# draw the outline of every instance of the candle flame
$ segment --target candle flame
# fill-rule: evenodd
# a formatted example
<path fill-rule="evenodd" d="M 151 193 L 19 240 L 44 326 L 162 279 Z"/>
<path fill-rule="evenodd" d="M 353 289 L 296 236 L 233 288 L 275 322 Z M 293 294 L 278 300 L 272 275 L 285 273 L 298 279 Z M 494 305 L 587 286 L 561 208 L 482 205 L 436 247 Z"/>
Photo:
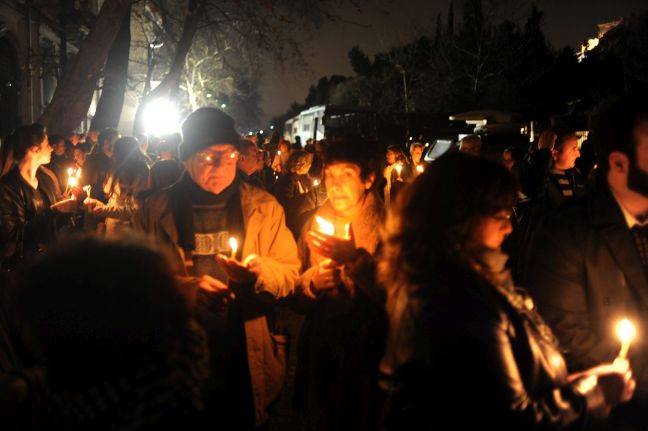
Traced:
<path fill-rule="evenodd" d="M 400 174 L 403 168 L 404 167 L 400 164 L 397 164 L 395 167 L 395 168 L 399 174 Z"/>
<path fill-rule="evenodd" d="M 78 184 L 78 178 L 73 176 L 69 178 L 68 182 L 68 186 L 71 187 L 76 187 Z"/>
<path fill-rule="evenodd" d="M 278 155 L 280 156 L 282 154 L 280 149 L 279 151 L 278 149 L 277 154 Z"/>
<path fill-rule="evenodd" d="M 334 224 L 330 222 L 319 216 L 316 216 L 315 219 L 319 227 L 319 231 L 327 235 L 333 236 L 335 233 L 335 229 Z"/>
<path fill-rule="evenodd" d="M 617 336 L 622 343 L 626 344 L 632 342 L 636 336 L 636 328 L 634 324 L 630 320 L 626 319 L 623 319 L 617 323 L 616 328 L 616 332 Z"/>
<path fill-rule="evenodd" d="M 416 172 L 423 173 L 424 171 L 424 169 L 422 165 L 417 165 L 416 170 L 418 171 Z"/>
<path fill-rule="evenodd" d="M 230 237 L 229 240 L 229 244 L 231 248 L 231 259 L 234 259 L 238 250 L 238 242 L 234 237 Z"/>
<path fill-rule="evenodd" d="M 79 168 L 76 172 L 76 178 L 80 178 L 81 174 L 81 169 Z"/>
<path fill-rule="evenodd" d="M 313 182 L 314 187 L 317 187 L 319 184 L 319 182 L 316 178 Z"/>
<path fill-rule="evenodd" d="M 68 168 L 68 172 L 67 170 L 69 176 L 73 176 L 72 175 L 74 171 L 73 168 L 69 167 L 71 168 Z"/>

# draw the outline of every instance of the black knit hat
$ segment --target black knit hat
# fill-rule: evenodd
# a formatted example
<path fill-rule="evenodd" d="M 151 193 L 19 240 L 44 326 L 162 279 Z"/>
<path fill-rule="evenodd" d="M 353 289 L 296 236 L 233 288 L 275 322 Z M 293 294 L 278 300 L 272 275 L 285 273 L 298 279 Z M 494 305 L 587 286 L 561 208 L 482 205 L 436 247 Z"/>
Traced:
<path fill-rule="evenodd" d="M 189 115 L 182 124 L 182 129 L 183 141 L 179 148 L 179 156 L 182 161 L 186 160 L 194 154 L 216 144 L 232 144 L 238 148 L 240 135 L 236 132 L 234 125 L 234 120 L 228 115 L 222 111 L 216 108 L 200 108 Z"/>

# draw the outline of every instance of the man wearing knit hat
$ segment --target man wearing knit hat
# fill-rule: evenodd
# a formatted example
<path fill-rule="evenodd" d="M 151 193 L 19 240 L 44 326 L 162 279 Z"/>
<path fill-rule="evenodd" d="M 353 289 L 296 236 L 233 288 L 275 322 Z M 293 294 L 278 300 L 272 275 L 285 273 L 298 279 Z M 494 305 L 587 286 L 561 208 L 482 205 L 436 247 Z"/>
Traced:
<path fill-rule="evenodd" d="M 268 418 L 267 407 L 278 397 L 285 376 L 286 342 L 282 337 L 272 333 L 266 316 L 271 315 L 274 300 L 287 296 L 294 291 L 300 266 L 295 241 L 285 225 L 285 216 L 281 207 L 271 195 L 239 179 L 237 173 L 239 136 L 235 131 L 233 118 L 215 108 L 201 108 L 189 115 L 182 126 L 183 141 L 179 148 L 180 157 L 187 170 L 179 182 L 151 196 L 142 206 L 135 224 L 153 236 L 168 254 L 200 322 L 209 337 L 211 375 L 205 411 L 207 418 L 223 429 L 253 429 L 264 424 Z"/>

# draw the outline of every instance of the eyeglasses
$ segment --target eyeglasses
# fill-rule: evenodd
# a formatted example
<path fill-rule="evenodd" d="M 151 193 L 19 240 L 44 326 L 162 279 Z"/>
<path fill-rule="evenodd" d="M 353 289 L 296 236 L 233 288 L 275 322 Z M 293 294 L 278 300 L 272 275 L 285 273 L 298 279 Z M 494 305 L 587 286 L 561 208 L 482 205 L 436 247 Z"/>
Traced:
<path fill-rule="evenodd" d="M 228 150 L 224 151 L 214 151 L 204 152 L 198 153 L 197 157 L 200 164 L 207 166 L 232 165 L 236 162 L 240 153 L 236 151 L 231 151 Z"/>

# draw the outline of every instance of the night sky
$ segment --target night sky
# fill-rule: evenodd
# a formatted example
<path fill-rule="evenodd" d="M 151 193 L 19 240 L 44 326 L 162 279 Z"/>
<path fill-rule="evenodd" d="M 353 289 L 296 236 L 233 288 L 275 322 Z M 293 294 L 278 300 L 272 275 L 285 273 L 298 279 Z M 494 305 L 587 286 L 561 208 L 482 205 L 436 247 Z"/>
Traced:
<path fill-rule="evenodd" d="M 387 50 L 391 47 L 408 42 L 426 34 L 434 35 L 437 12 L 442 11 L 442 22 L 445 27 L 449 0 L 367 0 L 359 11 L 350 5 L 341 8 L 338 13 L 351 23 L 326 23 L 311 36 L 304 48 L 307 69 L 284 64 L 284 71 L 270 60 L 268 60 L 262 88 L 262 106 L 266 119 L 285 112 L 293 101 L 303 102 L 310 85 L 314 84 L 321 76 L 334 74 L 353 75 L 347 55 L 352 46 L 358 45 L 370 55 Z M 648 7 L 646 0 L 536 0 L 535 2 L 543 12 L 543 29 L 553 47 L 568 45 L 577 46 L 585 39 L 596 36 L 597 29 L 596 24 L 618 19 Z M 495 18 L 510 18 L 514 20 L 524 20 L 529 15 L 531 0 L 483 0 L 485 13 L 489 13 Z M 455 26 L 460 19 L 462 0 L 455 0 Z"/>

